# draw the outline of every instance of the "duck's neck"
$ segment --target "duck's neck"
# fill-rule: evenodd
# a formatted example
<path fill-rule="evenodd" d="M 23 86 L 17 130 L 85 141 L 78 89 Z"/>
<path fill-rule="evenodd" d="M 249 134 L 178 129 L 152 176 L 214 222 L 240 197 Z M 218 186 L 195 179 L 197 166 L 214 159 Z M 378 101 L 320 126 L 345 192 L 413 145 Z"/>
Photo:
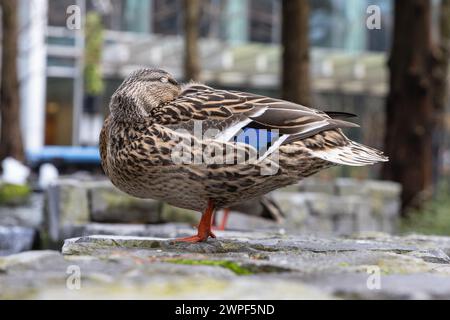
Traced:
<path fill-rule="evenodd" d="M 116 121 L 135 122 L 142 122 L 148 120 L 149 118 L 148 112 L 143 108 L 141 103 L 134 98 L 126 95 L 117 95 L 112 98 L 110 105 L 110 111 L 112 116 Z"/>

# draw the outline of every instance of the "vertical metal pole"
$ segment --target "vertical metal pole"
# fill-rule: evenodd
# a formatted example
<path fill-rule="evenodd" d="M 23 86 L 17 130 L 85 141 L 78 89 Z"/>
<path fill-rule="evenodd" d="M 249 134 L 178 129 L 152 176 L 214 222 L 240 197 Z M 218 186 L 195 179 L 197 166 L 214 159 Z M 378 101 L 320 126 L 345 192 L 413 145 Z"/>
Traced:
<path fill-rule="evenodd" d="M 76 3 L 80 8 L 82 23 L 80 29 L 75 31 L 75 48 L 77 55 L 75 63 L 74 74 L 73 101 L 73 116 L 72 139 L 72 145 L 79 145 L 80 141 L 80 123 L 82 115 L 83 109 L 84 85 L 83 77 L 84 61 L 84 48 L 85 44 L 84 25 L 86 10 L 86 0 L 77 0 Z"/>
<path fill-rule="evenodd" d="M 44 146 L 45 124 L 46 92 L 46 66 L 47 48 L 45 38 L 47 23 L 48 0 L 20 0 L 21 13 L 20 18 L 19 53 L 19 64 L 21 108 L 21 124 L 22 134 L 24 141 L 24 147 L 26 152 L 35 151 L 40 149 Z"/>

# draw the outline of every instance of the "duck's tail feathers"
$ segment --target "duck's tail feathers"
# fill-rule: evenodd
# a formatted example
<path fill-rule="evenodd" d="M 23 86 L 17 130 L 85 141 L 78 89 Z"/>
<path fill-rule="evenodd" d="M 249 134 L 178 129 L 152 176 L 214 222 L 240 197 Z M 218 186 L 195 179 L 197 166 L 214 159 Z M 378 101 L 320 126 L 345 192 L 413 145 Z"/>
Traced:
<path fill-rule="evenodd" d="M 357 143 L 353 141 L 349 141 L 349 145 L 338 147 L 312 151 L 313 156 L 336 164 L 354 166 L 362 166 L 375 164 L 379 162 L 388 162 L 388 157 L 384 156 L 382 152 L 376 149 Z"/>
<path fill-rule="evenodd" d="M 325 111 L 326 114 L 330 117 L 334 119 L 344 119 L 357 117 L 357 115 L 350 113 L 345 112 L 329 111 Z"/>

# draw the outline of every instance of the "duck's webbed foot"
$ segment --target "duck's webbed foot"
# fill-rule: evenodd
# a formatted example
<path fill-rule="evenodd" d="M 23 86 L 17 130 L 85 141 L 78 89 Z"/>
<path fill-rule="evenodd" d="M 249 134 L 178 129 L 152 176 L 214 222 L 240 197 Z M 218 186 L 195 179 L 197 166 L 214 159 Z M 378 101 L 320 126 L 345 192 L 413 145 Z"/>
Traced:
<path fill-rule="evenodd" d="M 181 238 L 174 239 L 175 242 L 184 242 L 191 243 L 206 242 L 209 237 L 214 238 L 216 238 L 216 235 L 212 232 L 210 232 L 209 235 L 205 236 L 201 235 L 198 234 L 193 236 Z"/>
<path fill-rule="evenodd" d="M 216 235 L 212 232 L 211 227 L 214 212 L 215 208 L 211 200 L 210 202 L 209 200 L 207 208 L 203 214 L 198 227 L 198 231 L 197 235 L 192 236 L 188 237 L 174 239 L 175 242 L 184 242 L 191 243 L 206 242 L 209 237 L 216 238 Z"/>

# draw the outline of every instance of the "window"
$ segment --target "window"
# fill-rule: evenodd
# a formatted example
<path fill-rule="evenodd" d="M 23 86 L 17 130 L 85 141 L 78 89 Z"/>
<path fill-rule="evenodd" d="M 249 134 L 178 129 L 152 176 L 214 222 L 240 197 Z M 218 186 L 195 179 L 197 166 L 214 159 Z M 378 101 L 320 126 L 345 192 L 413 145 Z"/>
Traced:
<path fill-rule="evenodd" d="M 182 12 L 183 12 L 181 0 L 154 0 L 154 8 L 153 18 L 154 16 L 153 27 L 154 33 L 159 33 L 169 35 L 174 35 L 181 34 L 182 28 Z"/>
<path fill-rule="evenodd" d="M 269 43 L 278 41 L 280 37 L 280 32 L 281 0 L 252 0 L 250 2 L 249 15 L 250 41 Z"/>

